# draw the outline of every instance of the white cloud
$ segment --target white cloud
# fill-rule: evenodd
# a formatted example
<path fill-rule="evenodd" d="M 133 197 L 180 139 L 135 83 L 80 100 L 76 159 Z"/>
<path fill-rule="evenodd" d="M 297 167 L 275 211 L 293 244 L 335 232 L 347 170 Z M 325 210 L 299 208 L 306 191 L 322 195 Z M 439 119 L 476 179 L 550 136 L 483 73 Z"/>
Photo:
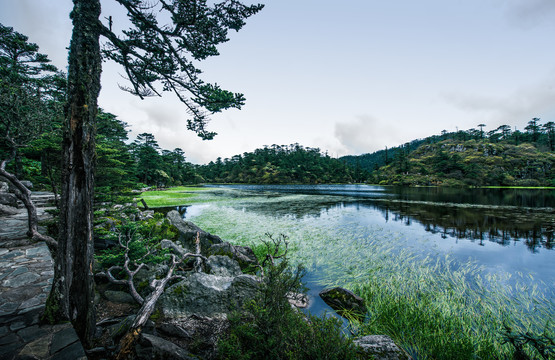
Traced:
<path fill-rule="evenodd" d="M 453 105 L 466 112 L 470 112 L 474 116 L 478 115 L 484 123 L 493 126 L 497 126 L 502 124 L 513 125 L 519 125 L 528 121 L 533 117 L 543 117 L 546 119 L 555 116 L 555 72 L 540 82 L 521 87 L 511 93 L 506 94 L 492 95 L 460 93 L 447 93 L 443 95 L 445 100 Z"/>
<path fill-rule="evenodd" d="M 400 131 L 397 125 L 388 120 L 380 119 L 367 115 L 360 115 L 355 120 L 348 122 L 337 122 L 335 125 L 335 137 L 340 142 L 346 153 L 353 154 L 359 154 L 373 152 L 385 148 L 386 146 L 397 145 L 403 141 L 399 136 Z"/>

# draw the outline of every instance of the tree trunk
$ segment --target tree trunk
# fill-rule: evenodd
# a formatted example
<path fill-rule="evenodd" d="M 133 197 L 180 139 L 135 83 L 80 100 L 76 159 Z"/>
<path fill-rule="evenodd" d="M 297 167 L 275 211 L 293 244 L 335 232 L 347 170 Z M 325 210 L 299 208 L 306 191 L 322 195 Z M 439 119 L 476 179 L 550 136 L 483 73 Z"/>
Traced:
<path fill-rule="evenodd" d="M 60 221 L 60 234 L 53 287 L 47 303 L 50 319 L 60 320 L 70 319 L 85 348 L 90 347 L 95 328 L 94 297 L 94 285 L 92 268 L 93 252 L 93 179 L 95 156 L 95 120 L 97 113 L 97 100 L 100 89 L 101 62 L 99 42 L 100 26 L 99 28 L 100 0 L 73 0 L 74 6 L 71 16 L 74 23 L 69 55 L 68 82 L 68 99 L 64 129 L 62 177 L 62 191 Z"/>

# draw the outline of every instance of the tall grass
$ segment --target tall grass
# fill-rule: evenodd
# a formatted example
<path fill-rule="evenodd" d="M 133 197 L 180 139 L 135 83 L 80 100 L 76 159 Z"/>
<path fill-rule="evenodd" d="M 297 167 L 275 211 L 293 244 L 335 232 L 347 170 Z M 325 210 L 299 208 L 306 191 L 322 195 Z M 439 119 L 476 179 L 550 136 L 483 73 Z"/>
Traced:
<path fill-rule="evenodd" d="M 366 322 L 358 325 L 359 334 L 387 334 L 415 359 L 510 359 L 515 349 L 503 339 L 504 323 L 517 332 L 554 336 L 555 305 L 552 291 L 547 286 L 540 291 L 541 285 L 530 275 L 509 274 L 497 269 L 486 269 L 471 261 L 461 262 L 435 251 L 432 245 L 422 252 L 422 239 L 407 239 L 401 234 L 372 222 L 365 223 L 356 209 L 348 208 L 328 209 L 315 216 L 277 215 L 274 210 L 280 201 L 292 201 L 296 204 L 310 201 L 302 196 L 293 195 L 283 198 L 238 199 L 209 207 L 193 220 L 201 227 L 239 244 L 254 245 L 266 232 L 286 234 L 290 240 L 290 262 L 304 264 L 309 272 L 316 272 L 323 285 L 348 287 L 366 299 L 369 315 Z M 532 358 L 539 357 L 533 349 L 527 348 Z M 245 211 L 255 205 L 258 211 Z"/>
<path fill-rule="evenodd" d="M 429 259 L 415 260 L 409 262 L 387 263 L 388 271 L 378 271 L 365 281 L 352 286 L 353 290 L 365 298 L 369 313 L 367 322 L 360 325 L 360 332 L 387 334 L 416 359 L 510 359 L 515 349 L 510 344 L 504 343 L 503 333 L 505 324 L 509 325 L 518 332 L 538 335 L 546 331 L 553 337 L 553 309 L 553 303 L 535 289 L 522 289 L 519 285 L 512 287 L 507 285 L 506 280 L 494 275 L 483 277 L 481 269 L 472 263 L 458 264 L 450 259 L 433 261 Z M 534 359 L 539 355 L 529 348 Z"/>

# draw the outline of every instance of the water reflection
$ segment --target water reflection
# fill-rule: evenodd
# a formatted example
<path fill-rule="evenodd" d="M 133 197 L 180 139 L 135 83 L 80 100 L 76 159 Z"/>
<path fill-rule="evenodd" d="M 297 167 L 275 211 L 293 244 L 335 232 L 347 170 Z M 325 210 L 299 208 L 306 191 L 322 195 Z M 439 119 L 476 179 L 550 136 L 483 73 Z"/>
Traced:
<path fill-rule="evenodd" d="M 445 205 L 395 201 L 371 202 L 366 201 L 357 205 L 371 207 L 381 212 L 386 221 L 390 220 L 405 223 L 408 227 L 415 222 L 421 224 L 426 231 L 436 234 L 441 234 L 442 238 L 450 237 L 458 239 L 466 239 L 476 242 L 481 245 L 486 241 L 494 242 L 505 246 L 517 241 L 523 241 L 530 251 L 535 252 L 540 248 L 553 249 L 554 245 L 554 239 L 555 219 L 552 211 L 542 210 L 533 211 L 527 210 L 500 208 L 481 208 L 457 206 L 445 206 Z"/>
<path fill-rule="evenodd" d="M 354 206 L 374 209 L 381 213 L 386 222 L 391 221 L 403 223 L 408 226 L 420 225 L 428 232 L 439 235 L 444 238 L 466 239 L 483 246 L 486 241 L 506 246 L 521 241 L 533 254 L 542 248 L 549 250 L 554 249 L 555 215 L 555 190 L 519 189 L 463 189 L 441 188 L 398 188 L 360 185 L 276 186 L 239 185 L 230 187 L 239 189 L 245 200 L 237 202 L 233 206 L 257 212 L 279 216 L 292 216 L 296 218 L 317 217 L 331 209 Z"/>

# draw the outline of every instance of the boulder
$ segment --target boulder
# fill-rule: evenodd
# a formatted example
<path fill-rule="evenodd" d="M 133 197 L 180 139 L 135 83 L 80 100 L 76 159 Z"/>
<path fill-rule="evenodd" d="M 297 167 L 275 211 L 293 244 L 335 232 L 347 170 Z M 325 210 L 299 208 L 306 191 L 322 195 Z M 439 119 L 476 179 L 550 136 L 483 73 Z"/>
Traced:
<path fill-rule="evenodd" d="M 104 297 L 111 302 L 119 303 L 138 304 L 128 292 L 111 290 L 106 290 L 104 293 Z"/>
<path fill-rule="evenodd" d="M 143 286 L 147 287 L 153 279 L 159 279 L 165 276 L 169 270 L 169 266 L 166 264 L 159 264 L 155 265 L 149 265 L 145 266 L 135 275 L 134 280 L 138 290 L 141 294 L 141 287 Z"/>
<path fill-rule="evenodd" d="M 136 359 L 153 359 L 176 360 L 194 360 L 198 358 L 179 346 L 162 338 L 149 334 L 143 333 L 140 338 L 136 347 Z"/>
<path fill-rule="evenodd" d="M 228 242 L 223 242 L 221 243 L 214 244 L 208 249 L 207 254 L 210 255 L 222 255 L 227 256 L 237 261 L 242 269 L 244 269 L 250 266 L 255 266 L 259 263 L 252 249 L 246 246 L 239 246 L 233 245 Z"/>
<path fill-rule="evenodd" d="M 167 239 L 164 239 L 160 241 L 160 245 L 162 249 L 172 249 L 177 255 L 182 256 L 186 254 L 188 250 L 184 249 L 181 245 L 176 244 L 172 241 Z"/>
<path fill-rule="evenodd" d="M 179 235 L 179 241 L 188 252 L 194 252 L 195 248 L 196 248 L 195 241 L 198 232 L 200 240 L 201 253 L 205 254 L 206 252 L 213 244 L 222 243 L 222 239 L 217 236 L 211 234 L 201 229 L 191 222 L 184 220 L 177 210 L 168 211 L 167 217 L 171 224 L 177 228 Z"/>
<path fill-rule="evenodd" d="M 198 272 L 190 275 L 183 280 L 169 287 L 159 299 L 158 305 L 165 318 L 180 318 L 195 315 L 209 317 L 213 317 L 224 316 L 234 310 L 240 309 L 246 301 L 253 298 L 258 288 L 259 284 L 258 280 L 255 276 L 243 274 L 235 277 L 220 276 Z"/>
<path fill-rule="evenodd" d="M 241 269 L 238 263 L 234 260 L 226 256 L 213 255 L 208 258 L 207 266 L 208 268 L 208 273 L 218 276 L 227 277 L 233 277 L 241 275 L 242 273 Z"/>
<path fill-rule="evenodd" d="M 165 319 L 156 329 L 160 335 L 162 335 L 181 347 L 188 349 L 204 359 L 212 359 L 217 358 L 217 348 L 218 342 L 229 329 L 229 321 L 224 317 L 205 317 L 193 315 L 185 318 L 175 319 Z"/>
<path fill-rule="evenodd" d="M 371 359 L 382 360 L 404 360 L 408 359 L 407 355 L 397 347 L 397 346 L 390 337 L 383 335 L 368 335 L 354 340 L 353 343 L 359 348 L 359 352 Z"/>
<path fill-rule="evenodd" d="M 1 192 L 3 193 L 0 193 L 0 204 L 3 205 L 11 206 L 12 207 L 17 208 L 18 204 L 17 203 L 17 198 L 14 194 Z"/>
<path fill-rule="evenodd" d="M 363 299 L 352 292 L 346 289 L 339 287 L 322 290 L 319 294 L 323 301 L 336 311 L 339 315 L 343 316 L 347 314 L 351 316 L 364 317 L 367 311 L 365 304 Z"/>

